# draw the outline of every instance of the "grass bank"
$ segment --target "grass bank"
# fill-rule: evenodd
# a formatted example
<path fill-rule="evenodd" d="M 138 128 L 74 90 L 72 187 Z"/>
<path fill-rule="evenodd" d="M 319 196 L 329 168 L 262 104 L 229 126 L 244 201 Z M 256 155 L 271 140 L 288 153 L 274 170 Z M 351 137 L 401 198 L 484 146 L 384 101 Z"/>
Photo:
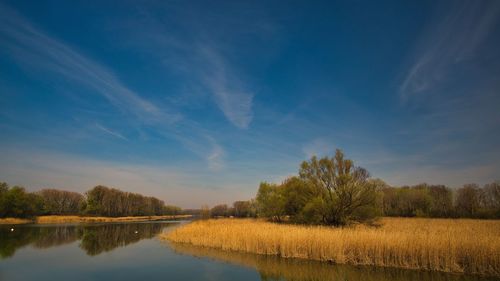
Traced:
<path fill-rule="evenodd" d="M 245 252 L 267 255 L 274 255 L 286 258 L 297 258 L 332 262 L 341 264 L 368 265 L 417 269 L 495 276 L 500 276 L 500 221 L 492 221 L 456 219 L 383 218 L 380 227 L 357 226 L 346 228 L 336 228 L 317 226 L 304 226 L 276 224 L 258 220 L 244 219 L 228 219 L 197 221 L 178 228 L 162 237 L 170 241 L 225 250 Z"/>
<path fill-rule="evenodd" d="M 176 215 L 154 216 L 141 216 L 119 217 L 99 217 L 77 216 L 65 216 L 56 215 L 52 216 L 40 216 L 33 219 L 4 218 L 0 218 L 0 224 L 25 224 L 29 223 L 44 224 L 71 223 L 86 223 L 109 222 L 127 222 L 150 221 L 161 220 L 176 219 L 187 218 L 192 216 L 190 215 Z"/>

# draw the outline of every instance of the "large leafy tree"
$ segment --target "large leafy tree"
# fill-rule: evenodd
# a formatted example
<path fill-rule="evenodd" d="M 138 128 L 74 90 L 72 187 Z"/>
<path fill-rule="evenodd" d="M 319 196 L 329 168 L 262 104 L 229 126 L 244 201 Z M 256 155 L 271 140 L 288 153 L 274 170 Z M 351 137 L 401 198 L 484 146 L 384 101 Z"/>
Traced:
<path fill-rule="evenodd" d="M 260 217 L 261 216 L 270 218 L 279 222 L 282 220 L 285 215 L 285 197 L 283 196 L 282 187 L 278 185 L 265 182 L 262 182 L 259 187 L 259 189 L 256 198 L 257 206 Z"/>
<path fill-rule="evenodd" d="M 42 201 L 40 197 L 35 194 L 26 192 L 23 187 L 15 186 L 9 189 L 6 184 L 2 184 L 0 190 L 0 217 L 31 217 L 39 213 L 41 209 L 42 205 Z"/>
<path fill-rule="evenodd" d="M 337 226 L 345 225 L 353 221 L 362 221 L 373 218 L 377 213 L 375 212 L 377 199 L 377 186 L 376 181 L 370 181 L 369 173 L 363 168 L 354 166 L 353 161 L 345 158 L 341 150 L 337 149 L 334 157 L 330 158 L 326 157 L 319 159 L 314 156 L 308 161 L 304 161 L 301 165 L 299 173 L 300 177 L 321 190 L 322 190 L 322 198 L 318 199 L 324 213 L 322 215 L 324 223 Z"/>

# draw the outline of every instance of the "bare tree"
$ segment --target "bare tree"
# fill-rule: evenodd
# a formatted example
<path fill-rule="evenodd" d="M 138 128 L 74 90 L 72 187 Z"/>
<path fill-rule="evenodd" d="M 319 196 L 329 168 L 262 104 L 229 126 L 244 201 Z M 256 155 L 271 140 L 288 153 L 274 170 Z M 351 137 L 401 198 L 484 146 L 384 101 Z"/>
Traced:
<path fill-rule="evenodd" d="M 477 213 L 480 207 L 481 191 L 477 184 L 466 184 L 461 188 L 457 190 L 456 205 L 457 211 L 461 216 L 470 217 L 474 217 Z"/>

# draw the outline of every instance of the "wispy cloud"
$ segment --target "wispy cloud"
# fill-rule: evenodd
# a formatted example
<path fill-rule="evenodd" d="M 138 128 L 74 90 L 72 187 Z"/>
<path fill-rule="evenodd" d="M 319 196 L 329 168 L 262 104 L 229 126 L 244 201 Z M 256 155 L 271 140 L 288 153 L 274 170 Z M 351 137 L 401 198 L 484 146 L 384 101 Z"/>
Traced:
<path fill-rule="evenodd" d="M 500 2 L 496 1 L 451 1 L 453 7 L 439 10 L 435 18 L 424 31 L 417 48 L 413 63 L 407 72 L 399 90 L 402 101 L 406 102 L 415 95 L 431 90 L 448 79 L 451 71 L 460 63 L 475 57 L 479 49 L 499 20 L 500 10 Z"/>
<path fill-rule="evenodd" d="M 102 65 L 53 37 L 48 35 L 25 19 L 7 6 L 0 4 L 0 40 L 4 49 L 24 65 L 53 73 L 66 80 L 80 84 L 98 93 L 122 111 L 132 113 L 137 117 L 147 119 L 160 119 L 164 122 L 175 122 L 179 116 L 165 112 L 126 86 L 117 78 L 115 74 Z"/>
<path fill-rule="evenodd" d="M 129 140 L 121 134 L 117 132 L 111 130 L 105 127 L 98 123 L 96 123 L 96 127 L 102 131 L 110 135 L 123 140 Z"/>
<path fill-rule="evenodd" d="M 219 48 L 216 43 L 209 40 L 203 40 L 199 38 L 181 39 L 164 38 L 162 34 L 150 35 L 155 40 L 157 44 L 168 50 L 166 56 L 171 56 L 175 53 L 175 57 L 164 62 L 165 67 L 171 70 L 173 68 L 184 76 L 184 79 L 194 86 L 198 92 L 197 94 L 188 94 L 194 99 L 199 98 L 204 94 L 200 93 L 207 93 L 220 111 L 224 114 L 225 118 L 235 126 L 241 129 L 247 129 L 253 118 L 253 104 L 254 92 L 250 90 L 248 86 L 238 74 L 239 72 L 227 59 L 224 55 L 224 51 Z M 160 56 L 165 56 L 156 52 L 153 55 Z"/>
<path fill-rule="evenodd" d="M 215 141 L 216 140 L 211 139 L 212 147 L 212 148 L 211 152 L 207 155 L 207 160 L 209 167 L 212 171 L 220 171 L 223 167 L 224 169 L 223 155 L 224 157 L 224 151 L 221 146 L 218 145 Z"/>
<path fill-rule="evenodd" d="M 201 72 L 200 78 L 203 83 L 210 91 L 217 105 L 229 121 L 239 128 L 247 128 L 253 118 L 252 107 L 253 93 L 247 90 L 239 78 L 234 75 L 228 64 L 224 61 L 223 57 L 212 48 L 205 46 L 200 49 L 200 57 L 204 61 Z"/>
<path fill-rule="evenodd" d="M 245 40 L 266 38 L 275 31 L 272 24 L 267 19 L 258 14 L 258 20 L 248 15 L 255 16 L 254 11 L 248 11 L 239 16 L 239 9 L 222 17 L 219 10 L 215 11 L 209 10 L 197 15 L 198 11 L 172 8 L 166 11 L 159 6 L 158 11 L 152 11 L 145 8 L 141 11 L 143 16 L 131 28 L 128 22 L 123 23 L 128 37 L 130 33 L 135 31 L 131 44 L 134 44 L 145 50 L 157 60 L 162 62 L 166 72 L 182 76 L 182 82 L 188 91 L 182 95 L 195 103 L 207 95 L 230 123 L 241 129 L 249 128 L 254 116 L 254 103 L 255 89 L 251 87 L 245 72 L 235 61 L 241 60 L 240 56 L 244 53 L 246 47 L 242 44 Z M 175 24 L 181 32 L 171 30 L 163 18 L 175 19 Z M 236 41 L 230 39 L 240 35 L 241 40 Z M 137 40 L 138 36 L 144 40 Z M 175 100 L 183 100 L 181 97 Z"/>
<path fill-rule="evenodd" d="M 222 146 L 211 136 L 202 129 L 198 128 L 195 124 L 187 122 L 186 127 L 195 134 L 195 136 L 191 136 L 186 134 L 182 132 L 179 132 L 168 135 L 169 137 L 173 137 L 181 143 L 186 148 L 198 156 L 206 161 L 208 169 L 211 171 L 216 172 L 223 170 L 225 167 L 224 157 L 226 153 Z"/>
<path fill-rule="evenodd" d="M 19 63 L 29 69 L 35 69 L 55 75 L 56 79 L 60 79 L 92 90 L 103 97 L 119 110 L 131 116 L 132 125 L 137 127 L 146 124 L 166 137 L 175 139 L 182 143 L 185 147 L 207 161 L 207 165 L 210 170 L 218 170 L 224 167 L 223 160 L 224 150 L 209 134 L 179 114 L 170 109 L 166 110 L 166 104 L 157 105 L 140 96 L 137 92 L 127 87 L 111 70 L 67 44 L 48 34 L 32 24 L 26 19 L 8 6 L 0 4 L 0 42 L 5 51 Z M 214 54 L 207 54 L 208 65 L 204 70 L 206 74 L 205 81 L 215 93 L 217 102 L 227 115 L 229 119 L 239 126 L 246 127 L 251 119 L 251 95 L 237 93 L 233 95 L 228 92 L 234 83 L 227 81 L 226 64 Z M 104 126 L 100 123 L 96 123 L 94 127 L 116 138 L 124 140 L 129 140 L 125 136 Z M 210 71 L 213 67 L 214 73 Z"/>

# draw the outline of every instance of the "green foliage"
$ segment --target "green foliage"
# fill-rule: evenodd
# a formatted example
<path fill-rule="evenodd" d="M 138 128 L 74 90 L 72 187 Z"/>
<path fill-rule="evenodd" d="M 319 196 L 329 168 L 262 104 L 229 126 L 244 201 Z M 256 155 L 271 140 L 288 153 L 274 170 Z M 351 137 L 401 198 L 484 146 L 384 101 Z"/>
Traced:
<path fill-rule="evenodd" d="M 16 186 L 9 188 L 7 184 L 2 183 L 0 189 L 0 217 L 6 217 L 27 218 L 31 217 L 41 212 L 42 203 L 41 199 L 38 195 L 26 192 L 24 188 Z"/>
<path fill-rule="evenodd" d="M 259 187 L 259 189 L 256 198 L 258 214 L 263 217 L 268 217 L 274 220 L 278 221 L 282 221 L 283 217 L 285 214 L 285 199 L 281 191 L 282 187 L 275 184 L 271 184 L 264 182 L 262 182 Z"/>
<path fill-rule="evenodd" d="M 163 211 L 162 214 L 165 215 L 180 215 L 182 213 L 182 209 L 179 207 L 170 205 L 166 205 L 163 207 Z"/>
<path fill-rule="evenodd" d="M 443 185 L 435 185 L 421 184 L 414 186 L 392 187 L 381 180 L 370 178 L 368 172 L 362 168 L 354 166 L 351 160 L 345 159 L 341 151 L 337 150 L 334 157 L 330 158 L 326 157 L 320 159 L 313 157 L 308 161 L 304 161 L 301 165 L 298 177 L 290 177 L 281 184 L 276 184 L 264 182 L 260 184 L 256 197 L 259 216 L 264 217 L 277 221 L 287 221 L 306 224 L 317 224 L 344 225 L 353 222 L 368 222 L 380 216 L 427 217 L 462 217 L 485 218 L 500 218 L 500 181 L 485 185 L 482 189 L 476 185 L 466 185 L 461 188 L 454 190 Z"/>
<path fill-rule="evenodd" d="M 313 198 L 306 203 L 304 207 L 294 219 L 296 222 L 308 224 L 320 224 L 324 223 L 325 219 L 325 215 L 328 211 L 328 205 L 321 196 Z"/>
<path fill-rule="evenodd" d="M 428 214 L 430 210 L 432 198 L 430 196 L 429 191 L 426 185 L 420 185 L 413 187 L 391 188 L 391 187 L 383 189 L 384 195 L 384 208 L 385 214 L 392 216 L 401 216 L 406 217 L 423 216 L 423 214 Z"/>
<path fill-rule="evenodd" d="M 482 188 L 475 184 L 467 184 L 460 188 L 454 190 L 448 187 L 441 185 L 433 185 L 421 184 L 411 187 L 407 186 L 401 187 L 387 187 L 383 189 L 383 210 L 385 215 L 390 216 L 395 216 L 412 217 L 416 216 L 427 217 L 440 217 L 444 218 L 455 217 L 482 218 L 500 218 L 500 183 L 496 182 L 486 185 Z"/>
<path fill-rule="evenodd" d="M 227 205 L 228 204 L 221 204 L 213 207 L 210 211 L 211 216 L 214 217 L 225 217 L 229 215 L 229 209 Z"/>
<path fill-rule="evenodd" d="M 457 190 L 457 194 L 456 201 L 457 212 L 460 216 L 467 217 L 474 217 L 478 215 L 480 210 L 481 199 L 482 193 L 481 195 L 481 190 L 478 185 L 474 184 L 468 184 L 463 187 Z"/>
<path fill-rule="evenodd" d="M 298 177 L 292 177 L 285 180 L 282 184 L 280 189 L 284 202 L 284 211 L 287 215 L 292 216 L 293 219 L 298 219 L 298 216 L 302 211 L 307 204 L 307 203 L 316 198 L 321 197 L 321 190 L 320 190 L 309 182 L 302 179 Z"/>
<path fill-rule="evenodd" d="M 344 225 L 354 221 L 363 222 L 373 219 L 381 214 L 381 205 L 380 180 L 370 180 L 368 172 L 361 168 L 354 166 L 351 160 L 344 159 L 343 153 L 337 149 L 335 157 L 318 159 L 314 157 L 302 163 L 298 177 L 290 177 L 280 185 L 265 183 L 261 183 L 256 197 L 260 216 L 267 217 L 280 222 L 286 217 L 290 221 L 299 223 L 316 224 Z"/>
<path fill-rule="evenodd" d="M 87 200 L 85 209 L 85 213 L 93 215 L 116 217 L 121 216 L 144 216 L 163 215 L 167 213 L 175 213 L 181 211 L 177 208 L 172 206 L 165 206 L 164 202 L 154 197 L 147 197 L 136 193 L 124 192 L 120 190 L 103 186 L 97 186 L 86 193 Z"/>
<path fill-rule="evenodd" d="M 84 196 L 79 193 L 54 189 L 44 189 L 36 193 L 38 194 L 42 200 L 43 213 L 50 215 L 54 214 L 69 215 L 75 215 L 80 213 L 83 203 L 85 200 Z"/>
<path fill-rule="evenodd" d="M 248 201 L 235 201 L 233 204 L 232 212 L 233 216 L 238 217 L 255 217 L 256 215 L 256 211 L 255 202 L 252 200 Z"/>
<path fill-rule="evenodd" d="M 6 183 L 0 182 L 0 217 L 10 217 L 23 218 L 32 217 L 38 215 L 50 215 L 87 214 L 103 216 L 141 216 L 164 215 L 173 215 L 180 214 L 182 211 L 179 207 L 166 205 L 160 200 L 154 197 L 148 197 L 134 193 L 124 192 L 117 189 L 108 188 L 104 186 L 97 186 L 86 193 L 86 197 L 78 193 L 74 192 L 52 189 L 44 189 L 38 192 L 32 193 L 27 192 L 24 188 L 16 186 L 10 188 Z"/>
<path fill-rule="evenodd" d="M 7 212 L 7 201 L 6 196 L 9 188 L 8 184 L 4 182 L 0 182 L 0 217 L 5 217 L 5 215 Z"/>
<path fill-rule="evenodd" d="M 201 210 L 200 215 L 201 219 L 209 219 L 210 217 L 210 208 L 207 206 L 205 205 L 201 207 Z"/>
<path fill-rule="evenodd" d="M 323 223 L 337 226 L 346 224 L 356 221 L 360 222 L 373 219 L 377 214 L 367 211 L 371 209 L 376 209 L 378 187 L 376 182 L 369 182 L 369 173 L 364 169 L 359 167 L 355 167 L 352 160 L 344 159 L 343 153 L 337 149 L 334 157 L 330 158 L 326 157 L 319 159 L 313 156 L 310 161 L 304 161 L 301 165 L 299 173 L 300 177 L 322 191 L 321 196 L 326 205 L 326 209 L 323 215 Z"/>
<path fill-rule="evenodd" d="M 482 197 L 485 210 L 487 217 L 493 217 L 500 218 L 500 181 L 496 181 L 496 182 L 491 183 L 484 186 L 483 191 L 483 195 Z"/>
<path fill-rule="evenodd" d="M 428 186 L 428 190 L 430 198 L 430 207 L 429 211 L 428 216 L 433 217 L 449 217 L 453 215 L 453 195 L 451 189 L 450 189 L 443 185 L 432 185 Z"/>

